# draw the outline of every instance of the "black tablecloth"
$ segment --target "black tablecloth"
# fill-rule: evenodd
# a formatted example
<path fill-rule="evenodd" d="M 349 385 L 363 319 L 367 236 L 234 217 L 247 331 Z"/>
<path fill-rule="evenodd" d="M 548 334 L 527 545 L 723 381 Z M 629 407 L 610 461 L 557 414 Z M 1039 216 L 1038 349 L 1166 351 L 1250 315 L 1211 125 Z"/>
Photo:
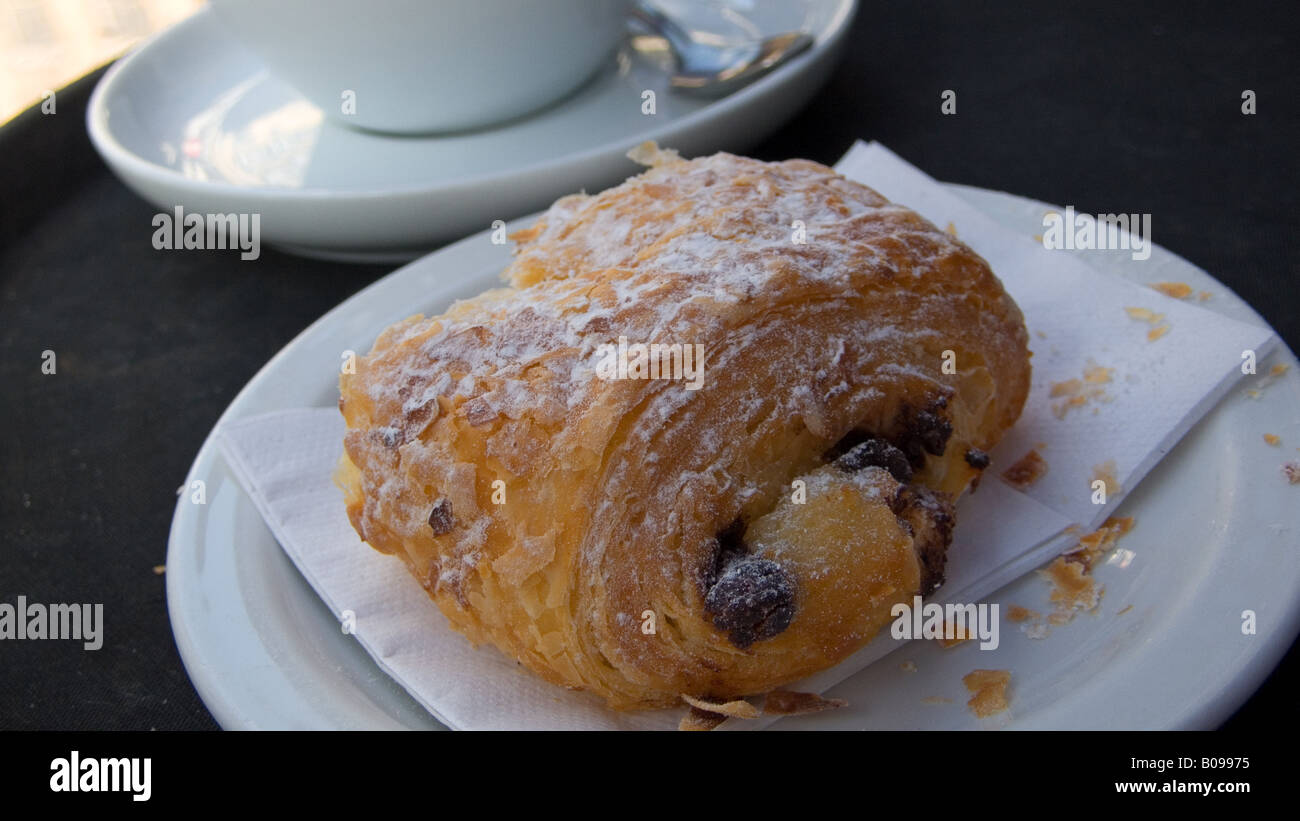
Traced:
<path fill-rule="evenodd" d="M 187 678 L 171 637 L 160 574 L 176 493 L 198 448 L 225 406 L 266 360 L 320 314 L 389 270 L 388 266 L 328 264 L 267 251 L 254 263 L 228 253 L 167 253 L 151 248 L 153 207 L 132 194 L 106 170 L 85 137 L 84 109 L 98 72 L 59 92 L 57 114 L 28 110 L 0 132 L 0 603 L 24 594 L 36 600 L 105 603 L 106 644 L 88 653 L 72 642 L 0 641 L 0 728 L 215 728 Z M 1179 3 L 1153 9 L 1145 4 L 920 2 L 863 2 L 842 65 L 797 117 L 749 154 L 765 159 L 804 157 L 832 164 L 856 138 L 876 138 L 935 177 L 1076 206 L 1083 213 L 1151 213 L 1154 240 L 1209 271 L 1257 308 L 1294 349 L 1300 340 L 1296 254 L 1297 20 L 1292 4 Z M 1261 730 L 1294 713 L 1295 651 L 1262 689 L 1227 726 Z M 957 91 L 957 115 L 940 114 L 940 93 Z M 1245 88 L 1257 93 L 1257 114 L 1240 111 Z M 41 374 L 44 350 L 57 353 L 57 374 Z"/>

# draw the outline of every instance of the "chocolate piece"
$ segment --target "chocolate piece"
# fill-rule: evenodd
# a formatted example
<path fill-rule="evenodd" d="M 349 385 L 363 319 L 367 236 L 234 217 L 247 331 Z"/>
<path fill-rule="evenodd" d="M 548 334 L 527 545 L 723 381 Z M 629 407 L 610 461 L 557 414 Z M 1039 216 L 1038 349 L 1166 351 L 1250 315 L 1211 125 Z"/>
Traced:
<path fill-rule="evenodd" d="M 832 462 L 862 443 L 878 438 L 862 430 L 851 430 L 823 454 L 823 460 Z"/>
<path fill-rule="evenodd" d="M 940 455 L 944 452 L 948 440 L 952 433 L 951 423 L 939 413 L 946 404 L 946 399 L 940 399 L 930 403 L 927 409 L 919 410 L 909 407 L 904 408 L 901 431 L 895 437 L 897 446 L 905 452 L 913 468 L 920 469 L 925 463 L 926 454 Z"/>
<path fill-rule="evenodd" d="M 834 461 L 835 466 L 848 472 L 856 472 L 867 467 L 878 467 L 886 469 L 898 481 L 902 483 L 911 482 L 912 470 L 906 455 L 900 450 L 881 439 L 871 439 L 860 443 Z"/>
<path fill-rule="evenodd" d="M 990 463 L 990 456 L 985 452 L 975 448 L 970 448 L 965 453 L 964 458 L 968 465 L 978 470 L 983 470 L 987 468 Z"/>
<path fill-rule="evenodd" d="M 449 498 L 441 498 L 434 505 L 429 515 L 428 522 L 435 536 L 440 536 L 452 531 L 453 525 L 452 504 Z"/>
<path fill-rule="evenodd" d="M 918 412 L 909 420 L 907 433 L 909 437 L 919 442 L 926 452 L 935 455 L 942 455 L 946 447 L 947 442 L 952 433 L 951 423 L 945 418 L 932 410 L 923 410 Z"/>
<path fill-rule="evenodd" d="M 905 521 L 912 532 L 915 548 L 921 564 L 921 596 L 929 595 L 943 583 L 947 549 L 950 545 L 955 519 L 952 501 L 947 494 L 918 485 L 906 485 L 900 491 L 901 508 L 898 512 L 901 521 Z"/>
<path fill-rule="evenodd" d="M 737 518 L 712 540 L 711 549 L 706 552 L 706 560 L 700 576 L 702 594 L 707 596 L 707 591 L 716 584 L 725 567 L 748 553 L 748 548 L 743 539 L 746 525 L 742 519 Z"/>
<path fill-rule="evenodd" d="M 794 615 L 794 584 L 787 572 L 772 560 L 746 557 L 734 561 L 727 566 L 715 585 L 710 589 L 705 602 L 705 611 L 711 615 L 714 626 L 728 633 L 729 641 L 739 648 L 744 649 L 756 641 L 777 635 L 788 627 Z"/>

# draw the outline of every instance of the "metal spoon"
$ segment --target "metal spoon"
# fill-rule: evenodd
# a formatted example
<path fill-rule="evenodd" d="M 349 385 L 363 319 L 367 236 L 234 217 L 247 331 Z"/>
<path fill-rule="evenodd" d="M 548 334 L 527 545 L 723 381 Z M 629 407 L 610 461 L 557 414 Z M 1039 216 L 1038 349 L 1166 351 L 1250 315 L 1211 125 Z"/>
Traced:
<path fill-rule="evenodd" d="M 785 33 L 758 41 L 721 45 L 701 42 L 666 15 L 644 2 L 632 4 L 631 17 L 667 43 L 675 64 L 675 70 L 670 79 L 671 87 L 684 93 L 713 98 L 724 96 L 751 82 L 797 55 L 813 44 L 814 38 L 801 31 Z M 638 45 L 634 38 L 633 47 Z"/>

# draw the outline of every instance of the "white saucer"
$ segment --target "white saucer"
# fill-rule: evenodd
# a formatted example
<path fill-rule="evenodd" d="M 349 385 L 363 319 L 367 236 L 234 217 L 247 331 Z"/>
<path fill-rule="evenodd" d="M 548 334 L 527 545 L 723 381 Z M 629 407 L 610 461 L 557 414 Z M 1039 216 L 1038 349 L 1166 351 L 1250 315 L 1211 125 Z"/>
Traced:
<path fill-rule="evenodd" d="M 1098 613 L 1083 615 L 1038 641 L 1007 625 L 998 650 L 983 653 L 973 641 L 946 651 L 933 642 L 914 642 L 840 683 L 830 693 L 850 702 L 841 710 L 780 720 L 778 728 L 893 729 L 967 729 L 997 726 L 1024 729 L 1209 728 L 1221 722 L 1256 689 L 1286 651 L 1300 628 L 1300 512 L 1296 492 L 1277 469 L 1300 442 L 1300 369 L 1293 354 L 1283 349 L 1275 356 L 1291 369 L 1254 400 L 1237 388 L 1207 414 L 1122 503 L 1116 514 L 1136 516 L 1138 526 L 1094 573 L 1106 591 Z M 176 642 L 194 686 L 218 722 L 225 728 L 435 728 L 439 726 L 349 635 L 285 554 L 221 458 L 215 438 L 209 435 L 187 477 L 206 481 L 206 505 L 192 504 L 187 493 L 177 503 L 167 554 L 167 599 Z M 403 267 L 331 310 L 276 355 L 236 397 L 217 423 L 278 409 L 336 406 L 338 350 L 368 350 L 380 328 L 416 312 L 439 313 L 451 302 L 495 285 L 511 251 L 480 233 Z M 1245 322 L 1264 324 L 1251 308 L 1208 274 L 1157 245 L 1144 263 L 1109 252 L 1078 252 L 1091 264 L 1136 282 L 1181 281 L 1213 295 L 1204 307 Z M 999 193 L 953 185 L 954 190 L 994 219 L 1027 237 L 1040 232 L 1047 204 Z M 1012 669 L 1011 711 L 982 723 L 969 712 L 961 677 L 976 667 Z M 986 600 L 1047 611 L 1048 584 L 1031 573 Z M 1258 634 L 1242 634 L 1242 611 L 1257 613 Z M 1283 448 L 1269 447 L 1261 437 L 1265 431 L 1283 436 Z M 913 673 L 899 669 L 903 658 L 915 662 Z"/>
<path fill-rule="evenodd" d="M 816 45 L 784 66 L 724 99 L 710 102 L 671 92 L 664 71 L 625 50 L 583 88 L 545 111 L 495 128 L 438 137 L 390 137 L 337 125 L 290 87 L 271 76 L 260 61 L 240 46 L 207 8 L 149 41 L 112 67 L 95 90 L 86 116 L 92 142 L 113 171 L 139 195 L 168 213 L 178 204 L 193 213 L 260 213 L 261 239 L 295 253 L 347 260 L 401 260 L 413 258 L 442 242 L 548 206 L 555 198 L 579 189 L 601 190 L 639 171 L 624 153 L 646 139 L 693 156 L 721 150 L 740 151 L 760 140 L 797 111 L 830 74 L 856 7 L 856 0 L 740 0 L 689 7 L 668 1 L 660 5 L 689 21 L 688 8 L 739 35 L 754 36 L 803 29 L 815 35 Z M 655 114 L 642 114 L 644 91 L 654 91 Z M 743 18 L 728 9 L 743 6 Z"/>

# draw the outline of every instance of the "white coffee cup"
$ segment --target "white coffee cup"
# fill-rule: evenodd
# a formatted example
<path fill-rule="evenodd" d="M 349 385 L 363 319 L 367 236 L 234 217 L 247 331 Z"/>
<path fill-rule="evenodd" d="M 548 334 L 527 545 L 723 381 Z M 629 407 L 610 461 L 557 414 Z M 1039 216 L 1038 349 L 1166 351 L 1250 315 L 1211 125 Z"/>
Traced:
<path fill-rule="evenodd" d="M 215 15 L 276 74 L 339 122 L 362 128 L 395 133 L 427 133 L 484 127 L 535 111 L 573 91 L 608 61 L 623 35 L 628 0 L 210 0 Z"/>

